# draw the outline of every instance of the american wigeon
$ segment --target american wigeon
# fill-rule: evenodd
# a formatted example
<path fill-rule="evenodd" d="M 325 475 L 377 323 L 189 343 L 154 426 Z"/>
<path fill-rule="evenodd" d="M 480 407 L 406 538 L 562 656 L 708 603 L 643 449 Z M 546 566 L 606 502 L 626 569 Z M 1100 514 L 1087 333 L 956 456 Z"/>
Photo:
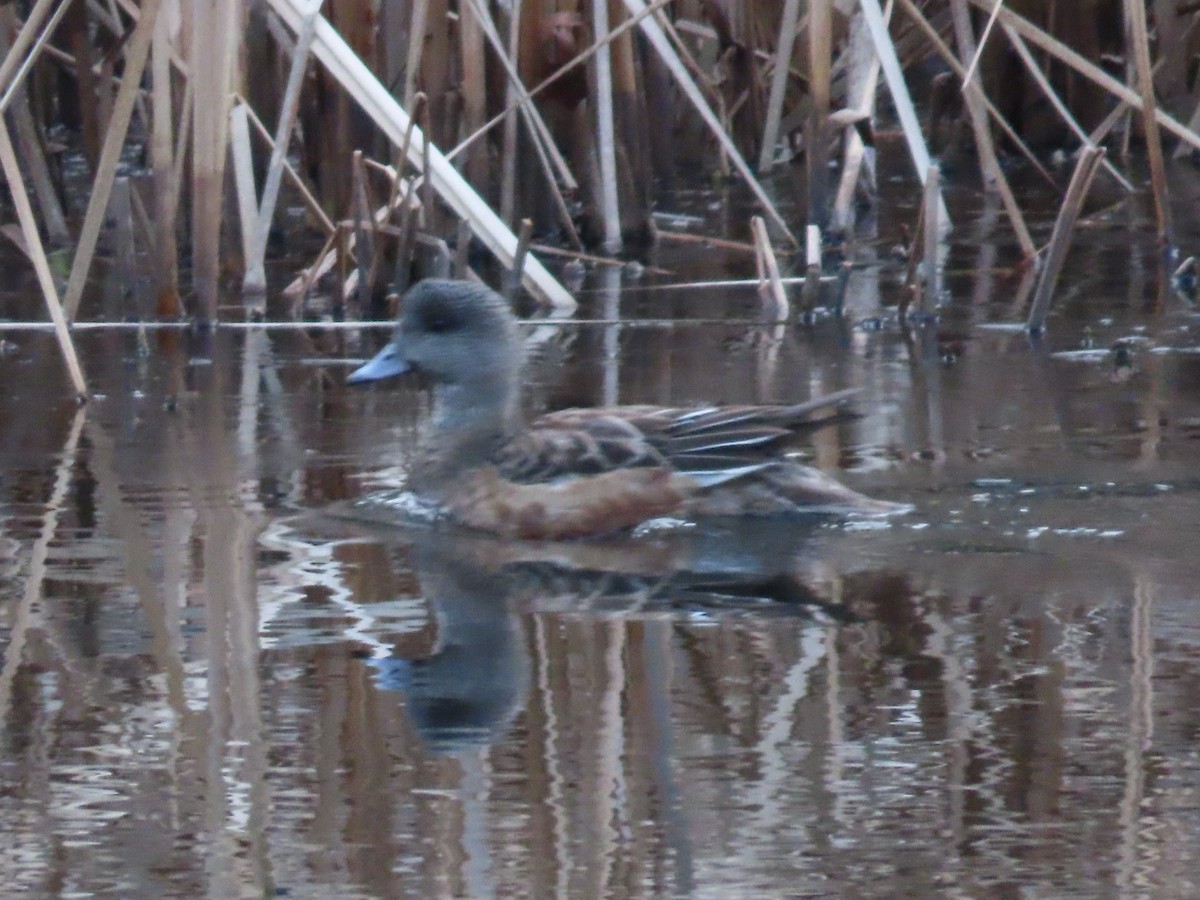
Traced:
<path fill-rule="evenodd" d="M 645 405 L 559 411 L 526 423 L 521 415 L 520 390 L 524 358 L 519 326 L 505 301 L 485 286 L 468 282 L 429 279 L 407 292 L 392 342 L 347 378 L 350 383 L 368 382 L 412 371 L 421 372 L 433 385 L 433 409 L 410 470 L 408 489 L 460 524 L 510 538 L 560 539 L 605 534 L 661 517 L 695 520 L 710 517 L 821 513 L 879 516 L 905 511 L 906 506 L 874 500 L 849 489 L 821 471 L 779 455 L 789 439 L 839 418 L 838 410 L 850 391 L 791 406 L 669 408 Z"/>

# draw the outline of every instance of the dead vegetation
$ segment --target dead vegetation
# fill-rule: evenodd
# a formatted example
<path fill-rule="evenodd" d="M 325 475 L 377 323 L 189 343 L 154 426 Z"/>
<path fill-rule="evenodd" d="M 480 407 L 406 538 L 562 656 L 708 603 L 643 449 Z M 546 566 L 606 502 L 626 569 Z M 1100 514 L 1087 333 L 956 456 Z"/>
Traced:
<path fill-rule="evenodd" d="M 913 251 L 918 257 L 948 227 L 936 159 L 950 153 L 979 162 L 966 174 L 1000 196 L 1017 243 L 1028 260 L 1047 259 L 1028 326 L 1041 328 L 1054 277 L 1091 179 L 1100 172 L 1131 193 L 1140 178 L 1132 160 L 1146 160 L 1161 241 L 1171 241 L 1165 153 L 1186 156 L 1200 148 L 1197 5 L 1168 0 L 374 0 L 251 0 L 40 0 L 0 5 L 0 158 L 10 201 L 1 230 L 31 261 L 79 393 L 86 385 L 69 343 L 99 245 L 123 278 L 151 278 L 158 317 L 215 323 L 221 297 L 237 297 L 249 316 L 262 315 L 271 237 L 285 226 L 281 208 L 299 211 L 285 224 L 323 236 L 323 247 L 282 291 L 297 318 L 314 292 L 331 297 L 334 314 L 368 315 L 424 274 L 476 275 L 479 266 L 498 266 L 510 291 L 520 282 L 538 302 L 567 311 L 574 301 L 540 258 L 566 256 L 590 264 L 631 257 L 655 240 L 736 240 L 756 255 L 765 291 L 781 318 L 791 310 L 779 259 L 793 254 L 811 287 L 820 277 L 822 247 L 853 233 L 856 210 L 873 196 L 876 107 L 884 99 L 926 193 Z M 665 187 L 702 175 L 744 184 L 760 209 L 737 235 L 698 235 L 656 225 L 655 204 Z M 1018 158 L 1066 201 L 1049 249 L 1035 245 L 1001 163 Z M 1044 160 L 1054 150 L 1079 157 L 1071 185 L 1050 176 Z M 788 219 L 775 200 L 791 192 L 807 219 Z M 914 260 L 914 280 L 928 289 L 937 273 Z M 57 274 L 46 253 L 61 248 L 71 263 Z"/>

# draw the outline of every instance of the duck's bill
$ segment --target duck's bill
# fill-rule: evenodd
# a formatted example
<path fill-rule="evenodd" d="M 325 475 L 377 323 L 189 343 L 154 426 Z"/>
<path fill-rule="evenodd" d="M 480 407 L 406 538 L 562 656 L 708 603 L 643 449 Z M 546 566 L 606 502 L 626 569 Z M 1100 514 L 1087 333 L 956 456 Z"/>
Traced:
<path fill-rule="evenodd" d="M 373 358 L 350 374 L 347 378 L 347 383 L 354 384 L 380 380 L 402 374 L 409 371 L 411 367 L 394 345 L 389 344 Z"/>

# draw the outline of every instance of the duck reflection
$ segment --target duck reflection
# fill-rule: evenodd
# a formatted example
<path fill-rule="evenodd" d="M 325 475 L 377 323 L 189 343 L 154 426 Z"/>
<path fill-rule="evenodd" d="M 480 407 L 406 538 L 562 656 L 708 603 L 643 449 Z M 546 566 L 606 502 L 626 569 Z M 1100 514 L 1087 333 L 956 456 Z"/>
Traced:
<path fill-rule="evenodd" d="M 434 532 L 404 535 L 411 566 L 436 628 L 432 652 L 419 658 L 394 654 L 371 659 L 378 688 L 403 694 L 409 718 L 428 748 L 439 755 L 494 741 L 505 734 L 527 697 L 531 667 L 521 616 L 550 612 L 583 613 L 595 616 L 675 616 L 704 622 L 733 616 L 816 618 L 832 622 L 851 618 L 848 610 L 823 598 L 788 566 L 795 553 L 779 555 L 781 540 L 767 541 L 768 529 L 756 541 L 712 531 L 663 539 L 580 545 L 516 544 L 467 535 Z M 793 532 L 787 541 L 794 552 L 797 535 Z M 688 560 L 703 560 L 703 567 L 691 566 Z"/>
<path fill-rule="evenodd" d="M 371 660 L 379 688 L 404 694 L 410 719 L 431 750 L 448 753 L 457 747 L 485 743 L 504 730 L 526 694 L 529 666 L 517 624 L 506 603 L 503 581 L 482 567 L 459 562 L 452 554 L 430 546 L 416 546 L 413 560 L 419 583 L 437 627 L 433 652 L 425 658 L 409 659 L 393 656 Z"/>

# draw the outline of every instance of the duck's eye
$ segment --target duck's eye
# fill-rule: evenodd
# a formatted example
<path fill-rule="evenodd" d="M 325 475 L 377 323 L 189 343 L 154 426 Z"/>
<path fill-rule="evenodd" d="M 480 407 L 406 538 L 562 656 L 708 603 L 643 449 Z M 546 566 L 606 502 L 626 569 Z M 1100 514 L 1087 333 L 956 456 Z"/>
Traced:
<path fill-rule="evenodd" d="M 454 330 L 458 327 L 459 323 L 455 317 L 451 315 L 441 314 L 435 314 L 426 318 L 424 324 L 427 331 L 433 333 L 444 333 Z"/>

